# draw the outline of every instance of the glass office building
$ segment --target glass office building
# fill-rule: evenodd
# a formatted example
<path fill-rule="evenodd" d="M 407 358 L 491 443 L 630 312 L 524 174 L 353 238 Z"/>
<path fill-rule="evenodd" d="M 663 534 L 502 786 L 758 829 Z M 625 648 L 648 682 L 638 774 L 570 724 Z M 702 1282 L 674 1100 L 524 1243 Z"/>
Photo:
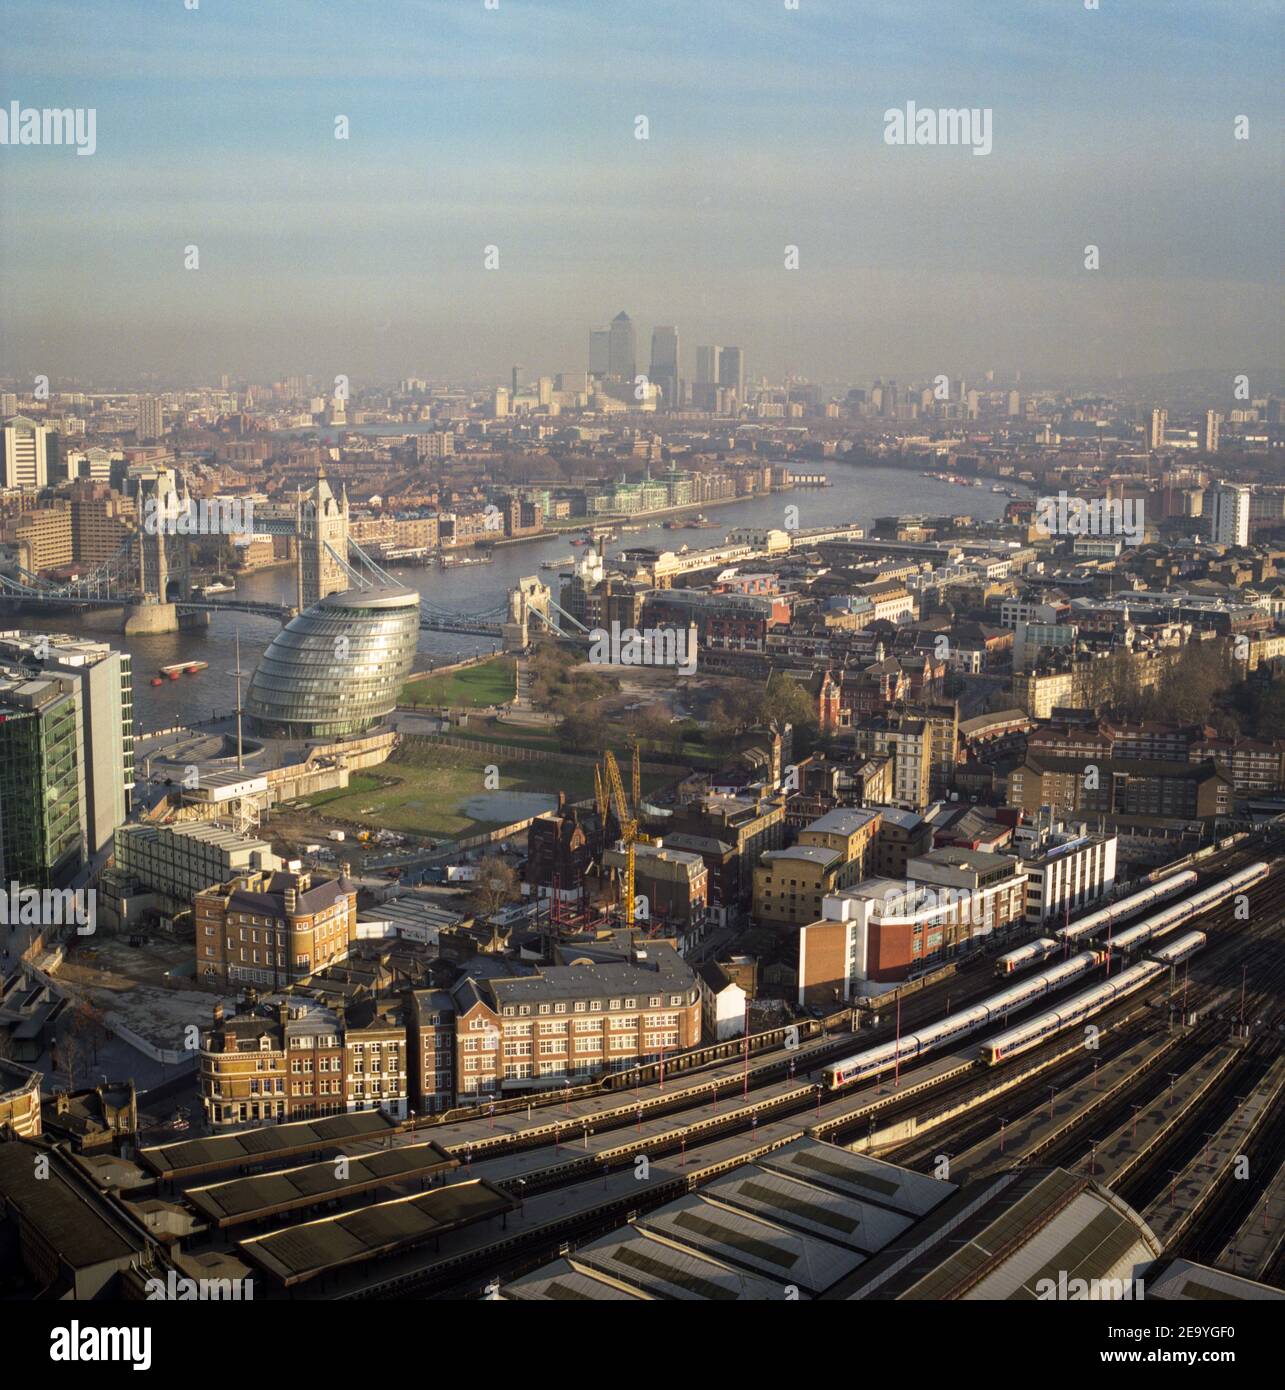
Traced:
<path fill-rule="evenodd" d="M 400 688 L 412 668 L 419 632 L 419 593 L 409 589 L 384 586 L 333 593 L 292 619 L 270 644 L 253 675 L 245 705 L 250 731 L 264 737 L 305 738 L 337 737 L 363 732 L 383 720 L 395 707 Z"/>
<path fill-rule="evenodd" d="M 6 892 L 11 882 L 40 889 L 63 887 L 83 865 L 85 854 L 85 801 L 84 752 L 77 685 L 71 678 L 6 667 L 0 668 L 0 884 Z"/>

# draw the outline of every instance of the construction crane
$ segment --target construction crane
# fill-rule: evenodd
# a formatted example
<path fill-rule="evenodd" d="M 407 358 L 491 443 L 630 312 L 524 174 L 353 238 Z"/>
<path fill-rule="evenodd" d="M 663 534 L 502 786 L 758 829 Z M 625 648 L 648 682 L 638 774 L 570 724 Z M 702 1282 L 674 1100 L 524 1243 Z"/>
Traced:
<path fill-rule="evenodd" d="M 608 748 L 603 755 L 607 786 L 615 802 L 620 828 L 620 843 L 625 856 L 624 879 L 622 894 L 624 913 L 624 924 L 627 930 L 632 930 L 634 925 L 635 847 L 638 830 L 638 824 L 625 797 L 623 781 L 617 761 L 612 751 Z"/>

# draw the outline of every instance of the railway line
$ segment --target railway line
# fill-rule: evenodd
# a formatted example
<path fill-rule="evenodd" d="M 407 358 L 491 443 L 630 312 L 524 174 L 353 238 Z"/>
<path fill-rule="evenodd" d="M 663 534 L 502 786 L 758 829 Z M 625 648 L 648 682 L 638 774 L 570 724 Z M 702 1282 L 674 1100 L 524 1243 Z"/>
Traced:
<path fill-rule="evenodd" d="M 482 1230 L 438 1256 L 426 1249 L 372 1277 L 355 1276 L 340 1296 L 369 1298 L 477 1294 L 482 1278 L 509 1278 L 548 1260 L 569 1244 L 594 1237 L 804 1133 L 864 1148 L 873 1130 L 931 1122 L 916 1140 L 877 1152 L 900 1163 L 963 1150 L 998 1130 L 1001 1117 L 1037 1112 L 1057 1091 L 1088 1084 L 1113 1064 L 1123 1070 L 1085 1124 L 1077 1124 L 1034 1159 L 1041 1164 L 1084 1159 L 1084 1130 L 1116 1127 L 1139 1094 L 1159 1095 L 1169 1070 L 1190 1071 L 1239 1018 L 1242 971 L 1252 972 L 1254 988 L 1243 991 L 1245 1018 L 1275 1020 L 1279 1011 L 1285 872 L 1251 888 L 1252 917 L 1248 927 L 1229 902 L 1194 923 L 1208 938 L 1202 951 L 1091 1015 L 1102 1036 L 1094 1054 L 1065 1032 L 1037 1039 L 1018 1056 L 988 1069 L 978 1058 L 983 1038 L 1052 1006 L 1121 968 L 1111 959 L 1059 974 L 1050 989 L 996 1007 L 995 1017 L 953 1041 L 949 1027 L 938 1051 L 828 1089 L 825 1071 L 860 1047 L 879 1047 L 898 1039 L 896 1022 L 883 1017 L 878 1028 L 813 1038 L 740 1057 L 730 1056 L 644 1083 L 640 1071 L 632 1092 L 621 1085 L 572 1098 L 410 1128 L 388 1143 L 431 1140 L 460 1162 L 454 1181 L 483 1177 L 517 1201 L 503 1231 Z M 968 963 L 950 983 L 945 1012 L 940 985 L 904 999 L 900 1035 L 941 1024 L 1007 992 L 991 955 Z M 1210 856 L 1200 867 L 1201 889 L 1264 857 L 1262 846 L 1242 844 Z M 1228 1197 L 1225 1205 L 1196 1213 L 1184 1238 L 1215 1243 L 1214 1225 L 1243 1224 L 1248 1213 Z M 1157 1162 L 1189 1162 L 1186 1122 L 1157 1158 L 1132 1175 L 1143 1195 L 1158 1183 Z M 1251 1083 L 1274 1035 L 1266 1023 L 1244 1048 L 1234 1074 Z M 1236 1096 L 1220 1083 L 1201 1099 L 1211 1125 L 1234 1109 Z M 1267 1170 L 1280 1138 L 1274 1121 L 1255 1137 Z M 1032 971 L 1013 974 L 1016 983 L 1050 974 L 1067 962 L 1052 953 Z M 1173 1014 L 1180 999 L 1188 1019 L 1203 1012 L 1204 1018 L 1175 1033 Z M 1132 1049 L 1149 1056 L 1160 1062 L 1128 1076 Z"/>
<path fill-rule="evenodd" d="M 1200 922 L 1213 945 L 1208 958 L 1197 957 L 1198 982 L 1184 987 L 1186 1017 L 1205 1011 L 1205 1017 L 1159 1068 L 1144 1068 L 1105 1105 L 1086 1114 L 1054 1143 L 1039 1145 L 1030 1161 L 1071 1167 L 1094 1162 L 1098 1136 L 1110 1136 L 1163 1096 L 1166 1086 L 1193 1069 L 1243 1021 L 1251 1032 L 1242 1054 L 1164 1137 L 1118 1188 L 1123 1197 L 1142 1209 L 1161 1195 L 1167 1182 L 1198 1155 L 1208 1136 L 1217 1134 L 1235 1113 L 1238 1099 L 1261 1080 L 1285 1039 L 1285 876 L 1278 874 L 1254 894 L 1253 917 L 1266 922 L 1261 935 L 1248 937 L 1233 930 L 1240 925 L 1234 902 Z M 1224 1182 L 1194 1216 L 1183 1249 L 1220 1250 L 1252 1212 L 1265 1184 L 1280 1167 L 1281 1117 L 1275 1116 L 1254 1139 L 1257 1182 Z M 1037 1113 L 1040 1100 L 1048 1101 L 1052 1087 L 1043 1078 L 1020 1085 L 936 1133 L 932 1142 L 903 1145 L 882 1155 L 919 1168 L 942 1152 L 959 1155 L 990 1138 L 1016 1112 Z M 1091 1066 L 1082 1058 L 1072 1059 L 1055 1072 L 1064 1089 L 1081 1082 Z M 1138 1035 L 1131 1024 L 1117 1034 L 1117 1045 L 1099 1058 L 1105 1065 Z M 1014 1154 L 1014 1162 L 1026 1161 L 1027 1155 Z"/>

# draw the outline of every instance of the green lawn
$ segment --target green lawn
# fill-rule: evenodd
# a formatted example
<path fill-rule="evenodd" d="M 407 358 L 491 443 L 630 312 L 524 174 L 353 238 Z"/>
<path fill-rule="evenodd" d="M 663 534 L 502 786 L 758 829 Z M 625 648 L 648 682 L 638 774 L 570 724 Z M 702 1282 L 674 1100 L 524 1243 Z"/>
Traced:
<path fill-rule="evenodd" d="M 302 808 L 314 809 L 328 805 L 334 801 L 370 792 L 379 789 L 382 784 L 379 777 L 364 773 L 350 774 L 348 786 L 344 788 L 331 790 L 300 799 L 295 804 Z"/>
<path fill-rule="evenodd" d="M 481 708 L 507 703 L 514 698 L 515 668 L 514 658 L 507 656 L 498 656 L 490 661 L 461 669 L 407 682 L 403 687 L 399 699 L 402 704 L 413 705 L 446 706 L 460 708 Z"/>
<path fill-rule="evenodd" d="M 482 752 L 438 744 L 404 746 L 374 773 L 354 776 L 349 788 L 301 801 L 300 806 L 324 806 L 326 815 L 357 826 L 439 838 L 455 839 L 523 819 L 551 807 L 559 789 L 573 802 L 593 796 L 593 768 L 551 760 L 538 761 L 506 759 L 503 748 Z M 672 779 L 643 769 L 643 795 Z M 546 798 L 540 802 L 524 800 L 529 794 Z M 495 775 L 488 779 L 488 768 L 495 768 Z"/>
<path fill-rule="evenodd" d="M 571 767 L 552 762 L 506 761 L 501 749 L 492 754 L 436 745 L 399 752 L 382 765 L 376 778 L 362 777 L 361 789 L 324 794 L 326 814 L 357 825 L 441 838 L 459 838 L 533 815 L 545 806 L 519 803 L 513 794 L 540 794 L 552 799 L 561 788 L 574 801 L 593 794 L 592 768 Z M 495 767 L 494 786 L 487 787 L 487 767 Z"/>

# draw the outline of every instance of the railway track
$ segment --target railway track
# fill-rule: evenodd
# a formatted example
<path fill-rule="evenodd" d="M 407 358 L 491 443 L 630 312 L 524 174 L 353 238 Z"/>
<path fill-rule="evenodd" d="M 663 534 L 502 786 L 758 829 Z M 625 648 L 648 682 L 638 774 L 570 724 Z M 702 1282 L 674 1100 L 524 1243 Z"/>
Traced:
<path fill-rule="evenodd" d="M 644 1141 L 648 1159 L 658 1160 L 682 1151 L 689 1158 L 723 1141 L 764 1127 L 797 1124 L 800 1134 L 814 1126 L 804 1120 L 821 1104 L 812 1081 L 800 1073 L 798 1083 L 774 1098 L 765 1094 L 775 1081 L 789 1078 L 786 1058 L 761 1058 L 751 1071 L 750 1100 L 759 1092 L 756 1115 L 743 1108 L 743 1086 L 727 1080 L 728 1114 L 719 1117 L 698 1113 L 709 1105 L 709 1093 L 676 1098 L 672 1107 L 649 1108 L 646 1116 L 674 1122 Z M 991 1134 L 1000 1108 L 1011 1114 L 1015 1105 L 1032 1109 L 1048 1095 L 1050 1084 L 1072 1085 L 1092 1072 L 1093 1062 L 1110 1061 L 1150 1031 L 1164 1028 L 1164 1016 L 1155 1006 L 1157 987 L 1107 1009 L 1095 1020 L 1105 1030 L 1102 1047 L 1094 1058 L 1080 1050 L 1000 1097 L 981 1104 L 953 1128 L 937 1130 L 919 1152 L 941 1152 L 943 1143 L 965 1148 L 989 1126 Z M 1268 1001 L 1285 958 L 1272 965 L 1268 943 L 1246 936 L 1230 905 L 1195 924 L 1208 933 L 1214 950 L 1195 959 L 1202 967 L 1207 957 L 1216 969 L 1199 969 L 1197 981 L 1173 992 L 1185 996 L 1188 1009 L 1213 1005 L 1228 992 L 1247 966 L 1271 971 L 1266 981 L 1255 980 L 1255 990 L 1245 992 L 1245 1016 L 1251 1019 Z M 530 1249 L 514 1250 L 503 1260 L 505 1278 L 543 1262 L 569 1241 L 588 1239 L 619 1224 L 619 1212 L 603 1207 L 586 1209 L 572 1229 L 562 1229 L 554 1246 L 533 1238 Z M 549 1172 L 531 1171 L 521 1182 L 526 1197 L 581 1183 L 634 1161 L 625 1141 L 619 1157 L 605 1161 L 597 1154 L 551 1163 Z M 892 1122 L 922 1109 L 926 1095 L 938 1106 L 966 1097 L 988 1078 L 977 1067 L 903 1100 L 883 1095 L 877 1102 L 880 1123 Z M 429 1270 L 421 1278 L 399 1284 L 397 1297 L 416 1289 L 421 1296 L 438 1297 L 478 1290 L 476 1271 L 461 1271 L 442 1279 Z M 1228 1012 L 1236 1013 L 1225 997 L 1212 1018 L 1198 1027 L 1174 1058 L 1191 1066 L 1223 1035 Z M 996 986 L 989 957 L 960 971 L 970 977 L 962 988 L 949 990 L 951 1008 L 958 1009 L 993 992 Z M 808 1067 L 819 1068 L 828 1057 L 850 1051 L 857 1036 L 866 1047 L 894 1034 L 892 1025 L 841 1036 L 809 1054 Z M 938 1019 L 944 1014 L 939 988 L 935 996 L 905 1001 L 902 1012 L 902 1032 Z M 1225 851 L 1202 864 L 1202 876 L 1222 877 L 1233 868 L 1262 857 L 1261 845 Z M 1285 899 L 1285 874 L 1278 871 L 1254 893 L 1254 915 L 1279 914 Z M 826 1139 L 842 1143 L 870 1126 L 870 1102 L 854 1104 L 857 1113 L 848 1124 L 822 1124 Z M 1036 1063 L 1066 1047 L 1066 1037 L 1054 1037 L 1024 1055 L 1023 1064 Z M 1093 1118 L 1093 1124 L 1118 1123 L 1130 1103 L 1121 1099 Z M 639 1211 L 673 1198 L 668 1190 L 634 1199 Z M 1074 1134 L 1038 1158 L 1040 1163 L 1058 1160 L 1051 1155 L 1080 1143 Z M 1140 1083 L 1154 1092 L 1165 1081 L 1164 1072 L 1145 1073 Z M 508 1147 L 505 1152 L 549 1147 L 548 1136 Z M 596 1126 L 589 1132 L 627 1130 L 629 1117 Z M 1135 1181 L 1154 1183 L 1156 1165 L 1150 1163 Z M 1213 1103 L 1227 1094 L 1221 1086 L 1208 1103 L 1211 1117 L 1220 1113 Z M 903 1084 L 911 1085 L 922 1065 L 903 1073 Z M 579 1136 L 580 1125 L 568 1121 L 566 1137 Z M 830 1093 L 827 1110 L 844 1097 L 841 1091 Z M 1229 1203 L 1222 1225 L 1230 1223 L 1236 1214 Z M 971 1036 L 961 1046 L 971 1052 L 979 1039 Z M 890 1150 L 886 1156 L 903 1162 L 902 1150 Z M 851 1099 L 872 1087 L 858 1083 Z M 1250 1077 L 1252 1069 L 1236 1069 L 1237 1077 Z M 1048 999 L 1027 1006 L 1048 1008 Z M 1172 1165 L 1173 1155 L 1166 1151 L 1163 1159 Z M 1247 1048 L 1247 1058 L 1258 1052 Z"/>

